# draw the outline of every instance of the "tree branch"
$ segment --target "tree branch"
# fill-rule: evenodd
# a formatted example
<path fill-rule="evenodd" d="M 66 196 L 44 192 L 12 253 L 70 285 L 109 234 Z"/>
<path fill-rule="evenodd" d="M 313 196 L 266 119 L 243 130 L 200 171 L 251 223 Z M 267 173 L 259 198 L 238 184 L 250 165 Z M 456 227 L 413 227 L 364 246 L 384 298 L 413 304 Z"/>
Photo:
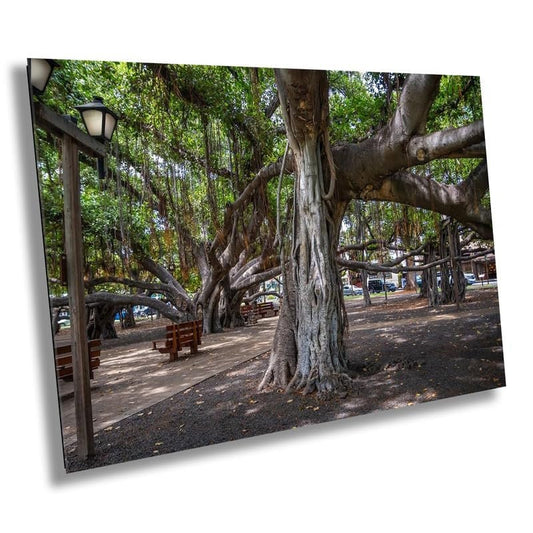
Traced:
<path fill-rule="evenodd" d="M 108 284 L 118 284 L 141 289 L 154 293 L 160 293 L 167 294 L 171 292 L 166 284 L 153 283 L 112 276 L 107 276 L 105 277 L 95 278 L 89 281 L 85 282 L 85 287 L 89 290 L 99 285 Z"/>
<path fill-rule="evenodd" d="M 120 294 L 104 292 L 97 292 L 85 296 L 85 304 L 89 306 L 94 305 L 98 305 L 104 303 L 109 303 L 117 306 L 138 305 L 143 305 L 159 311 L 162 315 L 171 320 L 176 321 L 182 320 L 186 316 L 191 316 L 187 311 L 178 309 L 163 302 L 157 299 L 142 295 Z M 55 308 L 68 306 L 68 297 L 56 297 L 51 299 L 51 306 Z"/>
<path fill-rule="evenodd" d="M 484 141 L 484 130 L 483 121 L 480 120 L 463 127 L 440 131 L 423 136 L 415 136 L 408 142 L 407 149 L 408 161 L 410 166 L 428 162 L 429 161 L 447 156 L 465 149 L 467 147 L 478 145 Z"/>
<path fill-rule="evenodd" d="M 440 81 L 440 76 L 429 75 L 411 74 L 407 79 L 402 90 L 398 106 L 390 122 L 390 130 L 393 138 L 401 137 L 405 139 L 409 138 L 414 134 L 420 134 L 424 133 L 428 113 L 431 106 L 437 93 Z"/>
<path fill-rule="evenodd" d="M 486 161 L 482 161 L 467 180 L 459 185 L 444 185 L 424 176 L 420 176 L 412 172 L 402 171 L 388 177 L 384 178 L 379 188 L 369 188 L 363 195 L 365 199 L 397 202 L 441 213 L 452 217 L 475 230 L 484 238 L 492 239 L 492 224 L 490 210 L 480 207 L 479 202 L 482 196 L 482 192 L 488 183 Z"/>
<path fill-rule="evenodd" d="M 257 284 L 262 282 L 267 281 L 281 274 L 282 271 L 281 266 L 277 266 L 270 269 L 244 278 L 232 285 L 232 289 L 237 290 L 244 290 Z"/>

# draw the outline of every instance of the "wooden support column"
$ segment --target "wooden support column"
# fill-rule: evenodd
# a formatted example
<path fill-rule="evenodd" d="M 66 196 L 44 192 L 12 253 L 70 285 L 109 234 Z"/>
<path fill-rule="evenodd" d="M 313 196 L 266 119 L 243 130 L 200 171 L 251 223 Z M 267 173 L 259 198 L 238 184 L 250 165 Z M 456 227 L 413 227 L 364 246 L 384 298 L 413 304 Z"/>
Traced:
<path fill-rule="evenodd" d="M 90 367 L 86 327 L 83 274 L 83 255 L 80 194 L 79 158 L 79 146 L 69 134 L 63 134 L 63 164 L 65 239 L 67 262 L 69 304 L 71 327 L 71 333 L 74 394 L 77 432 L 78 455 L 85 459 L 94 454 L 94 443 L 90 381 Z"/>
<path fill-rule="evenodd" d="M 71 121 L 55 112 L 41 103 L 33 101 L 32 111 L 35 125 L 61 139 L 63 144 L 65 247 L 67 267 L 69 302 L 71 324 L 74 392 L 77 434 L 78 455 L 85 459 L 95 454 L 90 385 L 90 366 L 86 328 L 83 273 L 83 254 L 80 199 L 79 153 L 81 151 L 91 157 L 104 158 L 106 154 L 106 145 L 94 139 L 82 131 Z"/>

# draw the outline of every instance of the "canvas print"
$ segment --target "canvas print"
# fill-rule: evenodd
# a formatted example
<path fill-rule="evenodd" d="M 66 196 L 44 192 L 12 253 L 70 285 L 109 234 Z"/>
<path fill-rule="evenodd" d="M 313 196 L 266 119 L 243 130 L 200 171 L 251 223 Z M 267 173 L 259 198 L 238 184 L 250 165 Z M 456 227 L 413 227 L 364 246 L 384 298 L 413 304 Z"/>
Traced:
<path fill-rule="evenodd" d="M 70 60 L 29 59 L 28 74 L 54 347 L 49 360 L 55 371 L 66 472 L 75 472 L 283 431 L 303 431 L 306 426 L 502 387 L 505 380 L 480 78 L 474 75 L 440 75 Z"/>

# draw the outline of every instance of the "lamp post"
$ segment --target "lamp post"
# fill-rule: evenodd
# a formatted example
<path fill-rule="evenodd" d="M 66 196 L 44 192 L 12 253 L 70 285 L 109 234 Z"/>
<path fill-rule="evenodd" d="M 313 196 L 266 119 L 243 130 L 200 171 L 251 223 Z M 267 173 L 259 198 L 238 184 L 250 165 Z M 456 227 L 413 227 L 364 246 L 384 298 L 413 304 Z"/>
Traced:
<path fill-rule="evenodd" d="M 51 59 L 29 59 L 29 65 L 31 84 L 34 93 L 39 94 L 43 94 L 50 79 L 54 69 L 60 65 L 57 62 Z"/>
<path fill-rule="evenodd" d="M 94 455 L 94 440 L 90 384 L 90 364 L 86 328 L 85 297 L 83 273 L 83 258 L 80 191 L 79 155 L 80 151 L 103 162 L 106 152 L 106 147 L 103 140 L 110 139 L 116 126 L 117 116 L 106 108 L 105 114 L 110 116 L 114 121 L 111 127 L 111 120 L 105 129 L 107 117 L 101 119 L 102 128 L 94 138 L 80 130 L 72 119 L 61 116 L 42 104 L 33 100 L 33 93 L 42 94 L 51 75 L 51 71 L 46 73 L 46 67 L 32 59 L 28 65 L 32 111 L 34 123 L 62 140 L 64 200 L 65 246 L 69 303 L 71 322 L 71 334 L 74 398 L 75 405 L 78 455 L 84 458 Z M 35 65 L 39 65 L 38 70 L 42 68 L 42 76 L 35 75 Z M 50 60 L 44 60 L 51 66 Z"/>
<path fill-rule="evenodd" d="M 110 141 L 116 128 L 118 118 L 115 113 L 105 106 L 101 97 L 95 96 L 92 102 L 75 107 L 80 113 L 86 129 L 89 135 L 101 142 Z M 105 167 L 103 158 L 97 158 L 99 179 L 105 178 Z"/>
<path fill-rule="evenodd" d="M 80 112 L 84 124 L 89 135 L 102 142 L 111 140 L 116 127 L 118 118 L 115 113 L 105 106 L 101 97 L 95 96 L 93 102 L 74 107 Z"/>

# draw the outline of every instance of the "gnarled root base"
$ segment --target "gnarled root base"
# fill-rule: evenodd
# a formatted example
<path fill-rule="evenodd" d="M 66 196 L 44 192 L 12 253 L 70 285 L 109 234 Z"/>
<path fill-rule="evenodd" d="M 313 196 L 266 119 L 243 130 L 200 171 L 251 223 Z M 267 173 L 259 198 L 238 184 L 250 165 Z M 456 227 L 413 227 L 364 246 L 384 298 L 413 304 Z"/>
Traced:
<path fill-rule="evenodd" d="M 286 388 L 293 373 L 294 369 L 291 369 L 291 366 L 288 361 L 280 362 L 275 362 L 271 361 L 258 388 L 259 391 L 269 388 L 280 388 L 284 389 Z"/>
<path fill-rule="evenodd" d="M 288 303 L 285 303 L 281 310 L 277 329 L 274 337 L 273 344 L 268 367 L 258 388 L 260 391 L 271 387 L 285 389 L 289 383 L 296 370 L 297 362 L 297 355 L 295 337 L 293 328 L 289 326 L 282 327 L 282 323 L 292 322 L 292 317 L 290 316 Z"/>
<path fill-rule="evenodd" d="M 331 373 L 321 377 L 316 369 L 311 371 L 309 375 L 304 375 L 300 372 L 296 373 L 288 385 L 285 391 L 301 391 L 304 395 L 312 393 L 316 391 L 320 396 L 332 396 L 338 394 L 343 394 L 353 389 L 353 380 L 345 373 Z"/>

